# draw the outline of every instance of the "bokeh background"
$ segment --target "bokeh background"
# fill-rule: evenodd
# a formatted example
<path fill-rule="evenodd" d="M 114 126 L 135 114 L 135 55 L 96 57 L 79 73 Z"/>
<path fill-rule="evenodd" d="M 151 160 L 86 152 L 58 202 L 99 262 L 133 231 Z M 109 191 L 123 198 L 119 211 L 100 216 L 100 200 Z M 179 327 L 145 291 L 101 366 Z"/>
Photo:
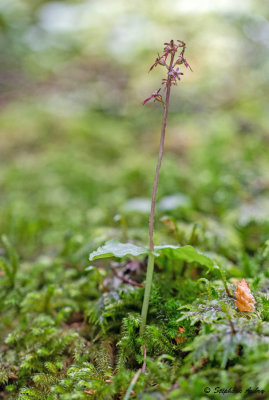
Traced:
<path fill-rule="evenodd" d="M 70 256 L 75 249 L 85 253 L 110 237 L 146 243 L 148 212 L 159 141 L 162 110 L 159 104 L 141 105 L 143 100 L 159 87 L 164 71 L 158 67 L 148 75 L 148 70 L 166 41 L 180 39 L 187 43 L 186 56 L 194 72 L 184 71 L 182 82 L 173 89 L 168 123 L 166 147 L 158 194 L 157 241 L 162 243 L 172 224 L 163 218 L 166 214 L 182 222 L 176 240 L 173 235 L 169 240 L 185 243 L 196 222 L 203 231 L 204 249 L 217 237 L 216 251 L 226 253 L 232 259 L 243 241 L 250 254 L 268 238 L 269 197 L 268 66 L 269 38 L 268 5 L 265 1 L 235 0 L 112 0 L 55 1 L 31 0 L 0 0 L 1 51 L 0 56 L 0 130 L 0 233 L 7 234 L 23 259 L 31 259 L 66 249 L 62 244 L 69 242 Z"/>

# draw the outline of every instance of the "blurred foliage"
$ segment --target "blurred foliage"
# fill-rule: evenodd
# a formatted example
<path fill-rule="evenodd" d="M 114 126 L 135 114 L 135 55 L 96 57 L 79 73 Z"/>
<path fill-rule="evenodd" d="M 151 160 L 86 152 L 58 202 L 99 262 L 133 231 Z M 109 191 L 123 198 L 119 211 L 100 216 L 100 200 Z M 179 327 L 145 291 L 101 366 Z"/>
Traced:
<path fill-rule="evenodd" d="M 147 352 L 146 373 L 140 375 L 134 389 L 138 399 L 209 399 L 204 387 L 237 388 L 233 399 L 242 399 L 241 392 L 251 387 L 269 392 L 268 368 L 269 266 L 268 79 L 268 6 L 260 0 L 241 1 L 133 0 L 87 0 L 61 1 L 1 0 L 0 5 L 0 281 L 1 320 L 0 325 L 0 396 L 7 399 L 122 399 L 135 373 L 144 360 L 140 345 L 145 344 Z M 147 226 L 152 183 L 159 141 L 161 109 L 157 103 L 142 107 L 141 102 L 160 85 L 161 71 L 147 73 L 163 43 L 173 38 L 187 41 L 186 54 L 194 72 L 186 72 L 179 86 L 173 90 L 169 114 L 166 147 L 159 185 L 156 224 L 156 244 L 193 245 L 218 262 L 222 269 L 206 271 L 198 265 L 166 256 L 156 267 L 145 343 L 138 338 L 139 317 L 144 289 L 123 282 L 117 275 L 142 283 L 145 272 L 145 259 L 112 262 L 99 260 L 87 271 L 89 253 L 110 238 L 146 246 L 148 239 Z M 247 278 L 257 301 L 256 313 L 248 316 L 236 310 L 233 300 L 227 298 L 223 287 L 224 275 L 232 292 L 235 279 Z M 179 326 L 185 329 L 182 344 L 174 340 Z M 229 314 L 235 321 L 236 337 L 230 333 Z M 260 393 L 249 393 L 244 398 L 259 399 Z"/>

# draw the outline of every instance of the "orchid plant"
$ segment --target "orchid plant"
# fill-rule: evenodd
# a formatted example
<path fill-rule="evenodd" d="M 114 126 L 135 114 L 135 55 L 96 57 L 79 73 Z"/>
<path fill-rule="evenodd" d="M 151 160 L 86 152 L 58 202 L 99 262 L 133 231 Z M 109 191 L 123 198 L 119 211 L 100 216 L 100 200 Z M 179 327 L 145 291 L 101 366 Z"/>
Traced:
<path fill-rule="evenodd" d="M 159 175 L 163 156 L 167 119 L 170 98 L 170 94 L 172 85 L 177 85 L 177 82 L 181 80 L 183 73 L 179 71 L 178 65 L 185 65 L 185 67 L 191 69 L 184 55 L 186 47 L 186 43 L 178 39 L 176 44 L 173 39 L 168 43 L 164 43 L 164 47 L 163 54 L 158 56 L 149 71 L 149 72 L 159 65 L 166 69 L 167 76 L 162 81 L 165 94 L 165 101 L 160 93 L 161 92 L 161 88 L 153 92 L 151 96 L 144 100 L 143 105 L 152 99 L 155 101 L 161 102 L 164 108 L 159 152 L 153 187 L 151 203 L 151 209 L 149 221 L 149 239 L 151 252 L 154 253 L 154 241 L 153 237 L 154 233 L 154 223 L 156 200 L 157 190 L 159 179 Z M 151 286 L 154 267 L 154 255 L 150 254 L 148 258 L 147 272 L 144 299 L 142 308 L 141 319 L 140 334 L 143 335 L 147 317 L 148 308 Z"/>
<path fill-rule="evenodd" d="M 133 257 L 148 256 L 146 279 L 144 297 L 141 314 L 140 335 L 144 335 L 147 318 L 155 258 L 161 255 L 168 255 L 172 257 L 176 260 L 181 260 L 189 262 L 196 262 L 209 268 L 213 268 L 213 261 L 199 252 L 191 246 L 174 246 L 170 245 L 158 246 L 154 246 L 154 226 L 156 199 L 159 176 L 163 156 L 167 119 L 171 89 L 173 85 L 177 85 L 184 73 L 180 71 L 179 66 L 183 66 L 192 70 L 185 57 L 186 44 L 182 41 L 174 41 L 172 40 L 168 43 L 164 43 L 164 47 L 163 54 L 158 56 L 150 69 L 151 72 L 155 67 L 160 66 L 164 67 L 166 71 L 166 76 L 162 81 L 162 86 L 151 94 L 151 96 L 144 100 L 143 105 L 152 100 L 160 102 L 163 107 L 163 117 L 159 153 L 154 181 L 152 194 L 150 215 L 149 222 L 149 249 L 128 243 L 120 243 L 114 240 L 109 241 L 106 244 L 90 254 L 90 261 L 100 258 L 113 257 L 123 258 L 131 256 Z"/>

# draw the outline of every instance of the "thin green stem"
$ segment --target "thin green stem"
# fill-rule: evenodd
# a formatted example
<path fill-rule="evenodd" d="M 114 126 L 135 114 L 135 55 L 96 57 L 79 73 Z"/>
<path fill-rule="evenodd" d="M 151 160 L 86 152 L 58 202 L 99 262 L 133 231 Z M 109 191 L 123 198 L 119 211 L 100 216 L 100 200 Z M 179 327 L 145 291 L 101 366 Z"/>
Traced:
<path fill-rule="evenodd" d="M 230 292 L 228 287 L 226 277 L 224 272 L 221 266 L 219 266 L 219 270 L 220 272 L 221 278 L 223 282 L 226 293 L 228 296 L 229 297 L 233 297 Z"/>
<path fill-rule="evenodd" d="M 145 288 L 144 297 L 141 315 L 140 336 L 143 336 L 144 334 L 146 323 L 148 310 L 150 295 L 151 286 L 154 268 L 154 255 L 150 254 L 148 257 L 147 271 L 146 278 Z"/>

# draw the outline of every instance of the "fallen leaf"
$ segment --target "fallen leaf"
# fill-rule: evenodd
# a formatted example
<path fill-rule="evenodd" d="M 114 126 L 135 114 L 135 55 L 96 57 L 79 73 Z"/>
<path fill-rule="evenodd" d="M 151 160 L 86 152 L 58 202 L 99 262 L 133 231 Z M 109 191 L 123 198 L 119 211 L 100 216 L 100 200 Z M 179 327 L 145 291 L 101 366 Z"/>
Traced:
<path fill-rule="evenodd" d="M 254 311 L 255 307 L 255 300 L 251 292 L 248 284 L 245 279 L 242 279 L 238 284 L 235 291 L 235 295 L 236 299 L 235 304 L 240 311 L 247 311 L 249 312 Z"/>

